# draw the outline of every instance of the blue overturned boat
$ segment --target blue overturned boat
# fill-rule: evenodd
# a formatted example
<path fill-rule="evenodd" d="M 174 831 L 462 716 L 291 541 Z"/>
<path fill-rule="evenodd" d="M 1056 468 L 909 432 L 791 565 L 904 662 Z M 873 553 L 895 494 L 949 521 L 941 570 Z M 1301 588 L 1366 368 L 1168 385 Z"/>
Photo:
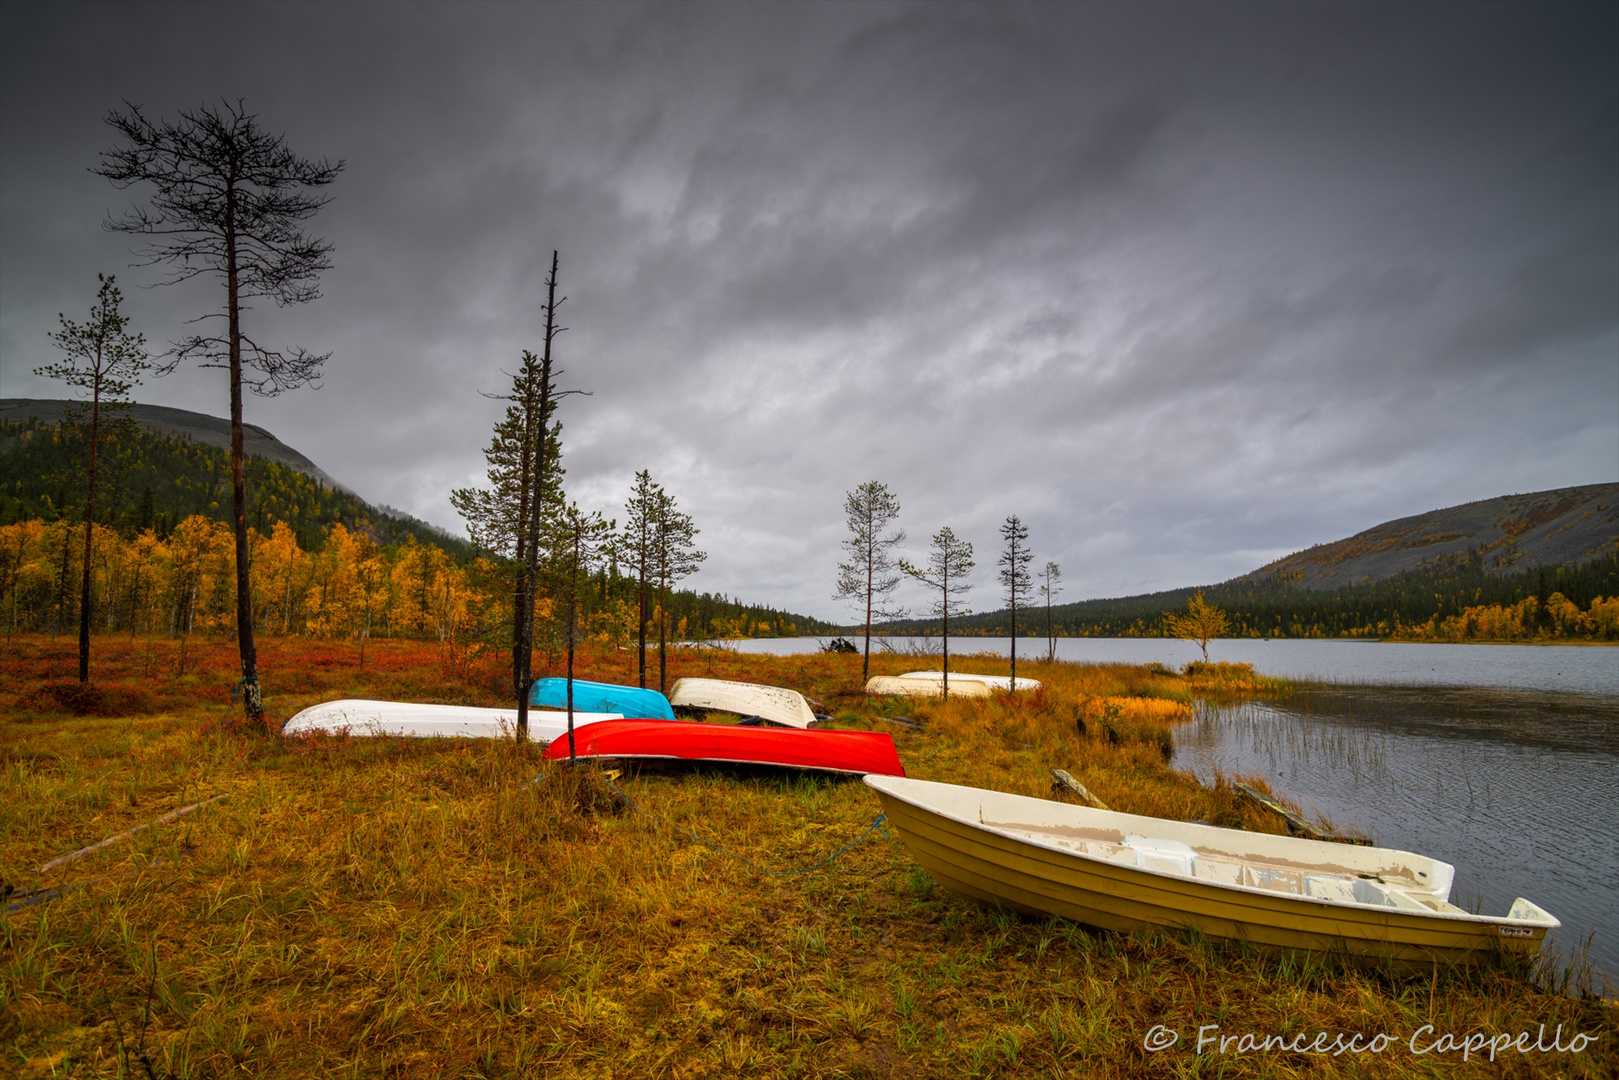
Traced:
<path fill-rule="evenodd" d="M 575 679 L 573 683 L 573 708 L 576 713 L 616 713 L 627 719 L 676 720 L 668 699 L 658 691 L 628 686 L 593 682 Z M 530 706 L 548 710 L 566 710 L 568 680 L 561 678 L 546 678 L 535 682 L 531 689 Z"/>

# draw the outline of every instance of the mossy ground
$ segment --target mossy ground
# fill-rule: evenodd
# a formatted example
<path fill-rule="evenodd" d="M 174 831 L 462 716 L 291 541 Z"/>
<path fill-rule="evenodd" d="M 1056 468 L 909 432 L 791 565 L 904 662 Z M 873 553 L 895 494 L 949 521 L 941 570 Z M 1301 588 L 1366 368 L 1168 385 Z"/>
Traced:
<path fill-rule="evenodd" d="M 240 730 L 230 706 L 232 643 L 97 640 L 94 692 L 78 690 L 70 639 L 21 638 L 6 645 L 0 673 L 5 884 L 20 890 L 99 880 L 0 921 L 0 1076 L 147 1076 L 215 1077 L 728 1076 L 1607 1076 L 1619 1066 L 1619 1028 L 1610 1005 L 1562 992 L 1554 971 L 1442 970 L 1415 977 L 1315 960 L 1271 958 L 1178 935 L 1119 936 L 982 909 L 935 886 L 892 834 L 863 834 L 880 810 L 861 783 L 721 770 L 644 771 L 614 781 L 640 808 L 630 809 L 594 770 L 552 766 L 516 743 L 282 738 Z M 1279 824 L 1168 766 L 1169 733 L 1199 696 L 1263 691 L 1243 669 L 1208 668 L 1189 678 L 1135 667 L 1020 663 L 1046 686 L 1036 694 L 942 703 L 866 700 L 857 656 L 769 657 L 679 650 L 670 674 L 737 677 L 799 688 L 837 715 L 839 725 L 891 731 L 910 775 L 1050 797 L 1049 767 L 1066 768 L 1116 809 L 1273 832 Z M 271 640 L 260 653 L 268 705 L 277 721 L 315 702 L 348 696 L 501 705 L 500 657 L 415 643 L 354 644 Z M 1598 1036 L 1581 1053 L 1413 1054 L 1406 1040 L 1426 1024 L 1439 1036 L 1536 1030 Z M 1392 1034 L 1381 1053 L 1193 1052 L 1202 1025 L 1227 1035 Z M 33 869 L 55 857 L 218 793 L 228 799 L 42 876 Z M 631 654 L 584 657 L 580 677 L 634 682 Z M 1155 1053 L 1143 1046 L 1155 1024 L 1179 1031 L 1179 1044 Z M 924 667 L 916 658 L 873 657 L 874 674 Z M 793 877 L 761 872 L 808 866 L 860 839 L 822 870 Z M 962 657 L 956 668 L 1000 673 L 995 659 Z M 882 720 L 902 714 L 922 722 L 916 730 Z"/>

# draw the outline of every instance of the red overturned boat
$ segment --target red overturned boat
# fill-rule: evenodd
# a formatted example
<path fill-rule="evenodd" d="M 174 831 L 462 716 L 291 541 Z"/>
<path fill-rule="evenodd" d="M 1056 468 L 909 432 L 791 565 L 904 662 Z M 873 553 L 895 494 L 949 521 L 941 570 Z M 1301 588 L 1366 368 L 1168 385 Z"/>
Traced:
<path fill-rule="evenodd" d="M 891 736 L 885 733 L 759 727 L 675 721 L 612 720 L 595 722 L 575 730 L 576 756 L 622 760 L 667 760 L 773 766 L 847 774 L 905 776 Z M 568 739 L 564 735 L 549 744 L 544 756 L 552 760 L 569 758 Z"/>

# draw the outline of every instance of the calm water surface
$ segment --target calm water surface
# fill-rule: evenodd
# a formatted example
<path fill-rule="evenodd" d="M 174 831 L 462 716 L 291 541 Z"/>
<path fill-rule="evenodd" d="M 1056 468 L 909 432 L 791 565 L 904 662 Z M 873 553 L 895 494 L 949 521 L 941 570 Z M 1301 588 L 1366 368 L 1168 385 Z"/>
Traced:
<path fill-rule="evenodd" d="M 1380 845 L 1435 856 L 1457 867 L 1452 902 L 1484 914 L 1503 915 L 1518 895 L 1535 901 L 1563 922 L 1550 938 L 1567 958 L 1591 935 L 1592 965 L 1619 988 L 1619 699 L 1515 690 L 1355 687 L 1295 695 L 1284 701 L 1200 709 L 1197 720 L 1177 731 L 1174 764 L 1211 783 L 1216 776 L 1263 776 L 1273 789 L 1299 803 L 1310 816 L 1367 833 Z"/>
<path fill-rule="evenodd" d="M 1177 731 L 1175 765 L 1211 783 L 1216 775 L 1260 777 L 1314 816 L 1370 834 L 1379 845 L 1435 856 L 1457 867 L 1452 900 L 1470 910 L 1501 916 L 1518 895 L 1531 899 L 1563 921 L 1550 940 L 1566 959 L 1590 936 L 1592 966 L 1619 988 L 1619 648 L 1592 646 L 1515 646 L 1236 639 L 1211 642 L 1210 659 L 1252 663 L 1260 673 L 1333 685 L 1294 693 L 1281 700 L 1199 710 L 1197 720 Z M 1160 639 L 1059 638 L 1058 659 L 1080 662 L 1162 663 L 1176 668 L 1201 655 L 1190 643 Z M 739 641 L 740 650 L 778 654 L 817 650 L 818 638 Z M 952 652 L 1008 654 L 1007 639 L 952 639 Z M 894 638 L 886 643 L 899 651 L 937 649 L 937 639 Z M 1044 639 L 1018 639 L 1019 658 L 1044 657 Z M 937 665 L 919 656 L 918 668 Z"/>
<path fill-rule="evenodd" d="M 1504 687 L 1619 696 L 1619 646 L 1577 646 L 1468 645 L 1296 639 L 1232 639 L 1210 642 L 1210 660 L 1252 663 L 1260 674 L 1341 683 Z M 1159 662 L 1177 668 L 1202 656 L 1195 645 L 1179 640 L 1144 638 L 1058 638 L 1057 659 L 1076 662 L 1142 663 Z M 730 643 L 742 651 L 781 655 L 817 651 L 823 638 L 749 639 Z M 978 653 L 1007 656 L 1008 638 L 951 638 L 952 655 Z M 895 649 L 938 649 L 938 638 L 873 638 L 873 653 L 882 645 Z M 1045 657 L 1045 639 L 1020 638 L 1017 643 L 1019 660 Z"/>

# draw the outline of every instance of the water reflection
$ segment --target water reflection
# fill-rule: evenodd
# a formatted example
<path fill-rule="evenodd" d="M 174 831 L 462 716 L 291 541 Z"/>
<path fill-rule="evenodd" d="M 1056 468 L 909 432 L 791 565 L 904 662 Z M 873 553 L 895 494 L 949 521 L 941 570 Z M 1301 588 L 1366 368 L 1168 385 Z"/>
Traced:
<path fill-rule="evenodd" d="M 1410 850 L 1452 862 L 1457 869 L 1454 903 L 1489 914 L 1504 914 L 1517 895 L 1534 900 L 1564 922 L 1551 938 L 1567 955 L 1593 930 L 1592 960 L 1612 981 L 1619 972 L 1619 699 L 1506 690 L 1358 687 L 1301 692 L 1279 700 L 1200 710 L 1196 719 L 1177 733 L 1174 764 L 1211 783 L 1215 776 L 1263 776 L 1273 788 L 1323 820 L 1371 835 L 1380 846 Z"/>

